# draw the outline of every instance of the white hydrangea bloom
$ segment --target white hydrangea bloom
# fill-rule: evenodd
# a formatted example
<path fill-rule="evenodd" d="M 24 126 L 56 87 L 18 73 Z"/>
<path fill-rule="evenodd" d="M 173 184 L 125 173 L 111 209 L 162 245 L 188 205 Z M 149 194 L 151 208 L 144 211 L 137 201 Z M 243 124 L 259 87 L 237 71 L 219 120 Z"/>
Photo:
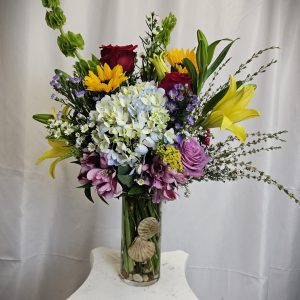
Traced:
<path fill-rule="evenodd" d="M 95 129 L 92 133 L 92 137 L 93 141 L 99 150 L 108 154 L 109 163 L 113 165 L 128 164 L 132 166 L 144 155 L 148 152 L 148 149 L 155 149 L 160 140 L 167 140 L 171 145 L 174 141 L 175 137 L 174 132 L 166 132 L 167 123 L 170 118 L 167 110 L 165 107 L 166 99 L 164 95 L 165 91 L 161 88 L 157 88 L 154 82 L 143 82 L 132 86 L 121 88 L 119 93 L 112 95 L 107 95 L 96 103 L 96 111 L 90 111 L 89 122 L 95 124 Z"/>

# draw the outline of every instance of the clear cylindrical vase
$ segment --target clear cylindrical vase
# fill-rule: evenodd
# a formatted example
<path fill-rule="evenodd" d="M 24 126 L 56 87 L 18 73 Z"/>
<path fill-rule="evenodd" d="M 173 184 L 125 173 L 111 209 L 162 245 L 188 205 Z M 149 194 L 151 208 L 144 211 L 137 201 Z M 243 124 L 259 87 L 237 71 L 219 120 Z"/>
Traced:
<path fill-rule="evenodd" d="M 160 267 L 161 245 L 160 241 L 161 231 L 161 203 L 152 203 L 151 195 L 147 194 L 146 195 L 130 196 L 123 196 L 122 203 L 122 223 L 121 256 L 121 264 L 120 275 L 125 283 L 135 286 L 146 286 L 157 282 L 160 276 Z"/>

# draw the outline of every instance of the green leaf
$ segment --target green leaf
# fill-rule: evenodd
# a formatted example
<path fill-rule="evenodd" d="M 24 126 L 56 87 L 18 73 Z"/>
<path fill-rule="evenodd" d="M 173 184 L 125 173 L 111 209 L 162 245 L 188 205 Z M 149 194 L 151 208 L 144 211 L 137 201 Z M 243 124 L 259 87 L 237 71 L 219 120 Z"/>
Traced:
<path fill-rule="evenodd" d="M 226 46 L 215 60 L 208 69 L 205 75 L 204 80 L 205 81 L 217 68 L 222 62 L 226 56 L 229 50 L 236 40 L 239 40 L 237 39 L 235 40 L 234 40 Z"/>
<path fill-rule="evenodd" d="M 89 65 L 84 59 L 81 59 L 75 63 L 74 66 L 75 69 L 80 77 L 83 77 L 88 74 L 89 68 L 90 70 Z"/>
<path fill-rule="evenodd" d="M 220 91 L 209 100 L 204 106 L 202 111 L 202 115 L 204 116 L 213 109 L 216 104 L 222 99 L 228 90 L 229 87 L 227 87 Z"/>
<path fill-rule="evenodd" d="M 208 46 L 208 43 L 205 35 L 199 28 L 197 31 L 197 35 L 198 43 L 199 45 L 200 41 L 203 41 L 204 45 L 207 49 Z"/>
<path fill-rule="evenodd" d="M 124 175 L 118 174 L 117 176 L 120 182 L 130 188 L 133 184 L 133 176 L 129 175 Z"/>
<path fill-rule="evenodd" d="M 91 192 L 91 188 L 85 188 L 84 192 L 86 197 L 89 198 L 87 199 L 94 203 L 94 200 L 92 199 Z"/>
<path fill-rule="evenodd" d="M 49 119 L 53 119 L 55 117 L 51 114 L 36 114 L 32 116 L 33 119 L 41 123 L 46 124 L 47 124 L 47 123 Z"/>
<path fill-rule="evenodd" d="M 217 40 L 212 43 L 208 46 L 208 55 L 207 64 L 209 65 L 211 63 L 214 53 L 215 49 L 220 42 L 223 41 L 233 41 L 230 39 L 227 38 L 223 39 Z"/>
<path fill-rule="evenodd" d="M 91 188 L 92 186 L 92 184 L 91 183 L 87 183 L 81 186 L 75 187 L 78 188 L 86 188 L 84 189 L 88 188 Z"/>
<path fill-rule="evenodd" d="M 118 166 L 118 174 L 123 175 L 128 174 L 131 170 L 132 169 L 128 166 L 127 165 L 123 166 Z"/>
<path fill-rule="evenodd" d="M 138 185 L 134 185 L 128 192 L 128 194 L 129 196 L 141 194 L 145 192 L 145 190 L 142 186 Z"/>
<path fill-rule="evenodd" d="M 188 58 L 184 58 L 182 61 L 183 65 L 187 68 L 188 72 L 192 79 L 192 83 L 193 91 L 195 94 L 197 90 L 197 73 L 196 69 L 193 64 Z"/>

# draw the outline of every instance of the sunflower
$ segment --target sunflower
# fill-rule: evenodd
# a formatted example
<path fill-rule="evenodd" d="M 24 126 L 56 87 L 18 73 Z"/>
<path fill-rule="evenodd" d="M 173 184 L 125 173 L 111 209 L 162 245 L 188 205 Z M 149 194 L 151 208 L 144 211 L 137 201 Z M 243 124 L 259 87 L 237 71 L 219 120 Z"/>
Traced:
<path fill-rule="evenodd" d="M 186 49 L 178 49 L 174 48 L 167 52 L 167 59 L 171 66 L 176 69 L 179 73 L 188 73 L 187 69 L 183 66 L 182 61 L 185 58 L 187 58 L 192 62 L 198 72 L 198 69 L 196 59 L 196 55 L 194 50 Z"/>
<path fill-rule="evenodd" d="M 91 91 L 95 91 L 99 92 L 103 91 L 107 93 L 113 91 L 118 88 L 121 84 L 123 82 L 127 80 L 128 79 L 123 71 L 123 67 L 121 65 L 117 65 L 112 69 L 110 68 L 108 64 L 105 63 L 103 68 L 99 65 L 97 66 L 97 70 L 98 76 L 95 75 L 93 71 L 89 71 L 89 75 L 84 77 L 84 83 L 86 87 L 87 90 Z"/>

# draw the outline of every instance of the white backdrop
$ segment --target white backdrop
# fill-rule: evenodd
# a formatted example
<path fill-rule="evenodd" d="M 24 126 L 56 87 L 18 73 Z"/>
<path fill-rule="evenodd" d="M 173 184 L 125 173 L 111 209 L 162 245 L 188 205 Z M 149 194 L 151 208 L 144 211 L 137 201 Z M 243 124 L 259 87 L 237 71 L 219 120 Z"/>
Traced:
<path fill-rule="evenodd" d="M 48 175 L 49 161 L 37 167 L 33 162 L 48 146 L 44 138 L 45 130 L 31 119 L 32 114 L 43 112 L 47 113 L 53 104 L 50 99 L 51 89 L 49 85 L 53 68 L 60 68 L 70 71 L 73 60 L 64 58 L 56 46 L 56 33 L 46 26 L 44 19 L 45 10 L 38 0 L 0 0 L 0 142 L 0 299 L 7 300 L 65 299 L 83 282 L 89 271 L 89 254 L 91 249 L 98 246 L 119 248 L 120 236 L 120 200 L 112 200 L 109 207 L 99 202 L 92 204 L 76 189 L 78 166 L 62 163 L 57 168 L 57 180 L 52 180 Z M 287 136 L 288 143 L 282 151 L 257 156 L 255 161 L 259 167 L 265 169 L 299 196 L 300 157 L 299 153 L 300 73 L 300 28 L 299 24 L 300 0 L 191 0 L 187 1 L 93 0 L 61 0 L 67 16 L 67 29 L 83 34 L 86 44 L 85 57 L 91 52 L 98 54 L 100 44 L 140 44 L 138 37 L 144 33 L 144 15 L 154 10 L 163 17 L 171 10 L 178 16 L 178 23 L 172 38 L 172 47 L 193 47 L 196 43 L 195 31 L 199 27 L 206 33 L 210 41 L 223 37 L 242 38 L 230 53 L 234 58 L 225 73 L 232 72 L 255 51 L 274 44 L 280 46 L 281 50 L 267 53 L 248 69 L 252 72 L 274 56 L 280 61 L 264 75 L 257 78 L 258 89 L 251 106 L 261 111 L 261 118 L 243 123 L 249 131 L 261 130 L 270 132 L 282 129 L 290 130 Z M 192 197 L 165 205 L 163 219 L 163 250 L 183 249 L 190 254 L 186 272 L 189 283 L 201 300 L 300 300 L 300 208 L 273 187 L 249 181 L 228 184 L 216 183 L 192 185 Z M 99 295 L 99 299 L 105 299 L 105 295 Z"/>

